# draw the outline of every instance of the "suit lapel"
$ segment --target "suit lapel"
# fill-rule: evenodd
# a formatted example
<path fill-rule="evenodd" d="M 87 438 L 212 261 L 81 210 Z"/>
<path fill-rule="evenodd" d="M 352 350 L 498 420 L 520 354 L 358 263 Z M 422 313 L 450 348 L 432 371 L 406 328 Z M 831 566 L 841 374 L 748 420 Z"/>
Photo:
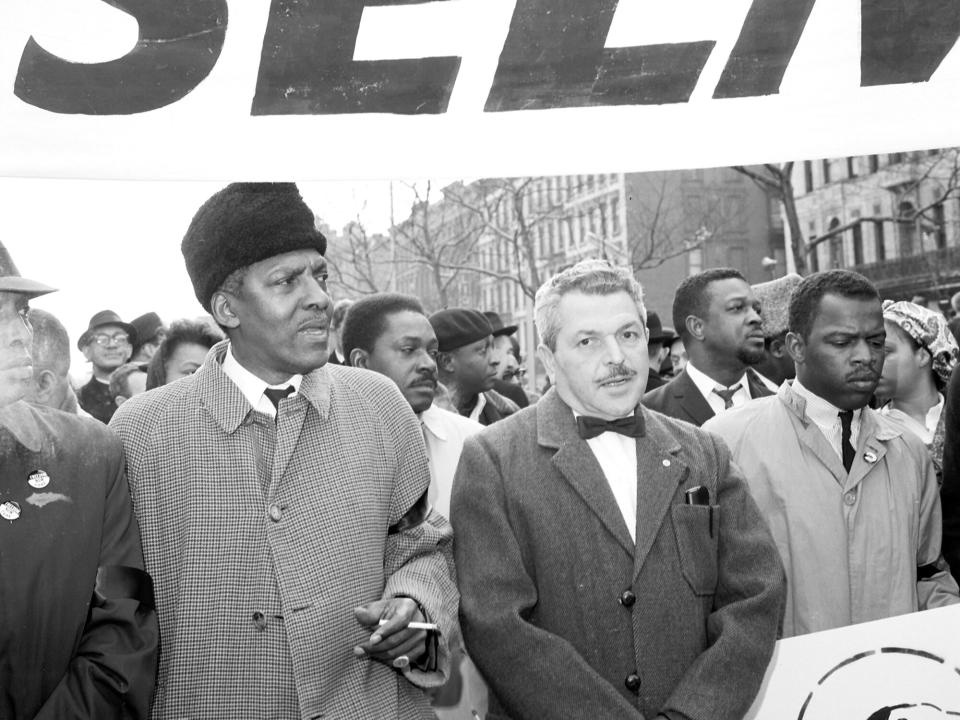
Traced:
<path fill-rule="evenodd" d="M 637 440 L 637 512 L 636 545 L 634 557 L 634 578 L 639 575 L 652 546 L 660 530 L 669 507 L 673 504 L 678 486 L 688 474 L 688 468 L 678 457 L 681 447 L 669 431 L 650 412 L 644 412 L 646 434 Z"/>
<path fill-rule="evenodd" d="M 551 389 L 536 405 L 538 442 L 541 446 L 558 449 L 551 461 L 563 479 L 570 484 L 586 505 L 599 519 L 628 555 L 633 556 L 634 545 L 617 503 L 599 464 L 587 443 L 578 435 L 573 412 L 558 396 L 555 389 Z"/>
<path fill-rule="evenodd" d="M 699 426 L 714 416 L 714 413 L 696 385 L 684 370 L 671 384 L 675 386 L 672 391 L 677 402 L 682 411 L 688 416 L 693 423 Z"/>

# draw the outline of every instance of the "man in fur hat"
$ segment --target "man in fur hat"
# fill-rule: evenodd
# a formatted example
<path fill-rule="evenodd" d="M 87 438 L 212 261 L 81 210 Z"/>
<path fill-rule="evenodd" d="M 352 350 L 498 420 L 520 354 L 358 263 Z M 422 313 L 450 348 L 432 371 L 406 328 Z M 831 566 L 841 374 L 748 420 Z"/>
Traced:
<path fill-rule="evenodd" d="M 181 249 L 198 299 L 227 334 L 195 374 L 125 401 L 111 423 L 125 445 L 133 497 L 142 524 L 147 567 L 155 574 L 163 643 L 154 718 L 432 718 L 425 688 L 443 684 L 449 668 L 448 638 L 455 634 L 458 596 L 452 575 L 451 528 L 426 502 L 430 476 L 420 424 L 395 384 L 379 374 L 327 364 L 330 297 L 326 291 L 325 237 L 315 228 L 314 216 L 292 183 L 236 183 L 215 194 L 198 210 L 183 240 Z M 410 623 L 436 623 L 434 632 Z"/>

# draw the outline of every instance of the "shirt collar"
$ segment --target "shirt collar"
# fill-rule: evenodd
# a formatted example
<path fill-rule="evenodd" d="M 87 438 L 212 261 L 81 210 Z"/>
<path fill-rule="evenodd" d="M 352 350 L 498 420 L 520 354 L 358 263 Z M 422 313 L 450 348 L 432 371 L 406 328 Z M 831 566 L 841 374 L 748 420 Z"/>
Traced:
<path fill-rule="evenodd" d="M 433 435 L 442 441 L 447 440 L 447 431 L 442 413 L 436 405 L 432 404 L 429 408 L 420 413 L 419 417 L 424 427 Z"/>
<path fill-rule="evenodd" d="M 685 370 L 698 389 L 705 398 L 709 398 L 714 389 L 718 387 L 724 387 L 721 383 L 711 378 L 697 368 L 688 360 Z M 748 380 L 746 370 L 742 377 L 730 387 L 739 383 L 743 391 L 749 395 Z"/>
<path fill-rule="evenodd" d="M 794 379 L 791 386 L 792 390 L 804 401 L 804 413 L 817 425 L 823 427 L 832 427 L 838 420 L 841 409 L 831 403 L 825 399 L 815 394 L 803 386 L 799 379 Z M 853 413 L 852 423 L 859 423 L 862 409 L 855 409 Z"/>
<path fill-rule="evenodd" d="M 292 375 L 287 381 L 274 385 L 269 384 L 264 381 L 241 365 L 233 353 L 231 344 L 227 349 L 222 365 L 223 371 L 239 388 L 252 407 L 258 408 L 262 396 L 267 388 L 285 388 L 293 384 L 295 394 L 299 391 L 303 376 L 299 374 Z"/>

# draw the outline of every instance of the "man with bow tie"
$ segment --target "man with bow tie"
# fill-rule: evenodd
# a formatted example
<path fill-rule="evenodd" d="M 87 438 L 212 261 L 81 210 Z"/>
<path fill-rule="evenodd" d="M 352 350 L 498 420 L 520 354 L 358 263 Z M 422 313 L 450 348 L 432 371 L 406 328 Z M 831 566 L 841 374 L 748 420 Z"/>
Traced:
<path fill-rule="evenodd" d="M 554 386 L 538 403 L 466 440 L 454 487 L 451 516 L 457 539 L 455 550 L 461 594 L 461 623 L 468 650 L 491 687 L 489 719 L 647 718 L 732 720 L 742 718 L 758 691 L 775 642 L 784 602 L 784 576 L 774 543 L 723 443 L 691 425 L 672 420 L 640 406 L 649 367 L 642 291 L 629 272 L 600 261 L 584 261 L 548 280 L 536 294 L 535 315 L 541 341 L 538 350 Z"/>

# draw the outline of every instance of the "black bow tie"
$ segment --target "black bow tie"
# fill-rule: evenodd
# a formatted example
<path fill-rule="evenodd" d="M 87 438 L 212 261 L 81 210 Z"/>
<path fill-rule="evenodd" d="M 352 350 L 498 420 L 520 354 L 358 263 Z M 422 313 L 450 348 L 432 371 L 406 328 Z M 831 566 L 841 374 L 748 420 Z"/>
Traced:
<path fill-rule="evenodd" d="M 642 418 L 638 413 L 634 415 L 610 421 L 595 417 L 585 416 L 577 417 L 578 432 L 582 438 L 588 440 L 598 436 L 607 431 L 615 432 L 630 437 L 641 437 L 644 432 L 644 426 Z"/>

